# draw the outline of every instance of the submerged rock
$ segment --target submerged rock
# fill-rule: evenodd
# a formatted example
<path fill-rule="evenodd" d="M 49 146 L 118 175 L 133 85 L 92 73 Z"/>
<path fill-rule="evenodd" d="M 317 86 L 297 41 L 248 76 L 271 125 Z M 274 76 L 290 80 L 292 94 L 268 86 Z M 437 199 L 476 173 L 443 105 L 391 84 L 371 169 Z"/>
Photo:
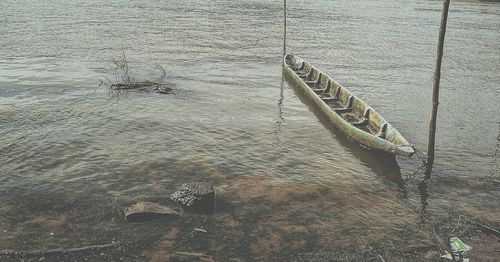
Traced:
<path fill-rule="evenodd" d="M 129 207 L 125 208 L 125 217 L 127 221 L 132 222 L 139 222 L 157 219 L 175 215 L 177 214 L 177 212 L 167 207 L 159 205 L 154 203 L 148 202 L 139 202 Z"/>
<path fill-rule="evenodd" d="M 193 182 L 187 183 L 181 185 L 178 190 L 171 195 L 171 199 L 177 203 L 184 209 L 188 211 L 204 214 L 210 214 L 214 213 L 215 209 L 215 189 L 211 184 L 202 182 Z"/>

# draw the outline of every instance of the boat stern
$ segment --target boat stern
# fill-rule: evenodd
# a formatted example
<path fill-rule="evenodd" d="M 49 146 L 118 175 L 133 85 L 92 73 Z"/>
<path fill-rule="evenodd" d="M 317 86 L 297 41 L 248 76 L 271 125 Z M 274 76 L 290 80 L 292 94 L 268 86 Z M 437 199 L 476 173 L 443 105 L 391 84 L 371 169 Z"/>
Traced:
<path fill-rule="evenodd" d="M 415 148 L 409 145 L 404 145 L 400 146 L 397 146 L 395 149 L 395 153 L 398 155 L 407 157 L 411 157 L 415 152 Z"/>

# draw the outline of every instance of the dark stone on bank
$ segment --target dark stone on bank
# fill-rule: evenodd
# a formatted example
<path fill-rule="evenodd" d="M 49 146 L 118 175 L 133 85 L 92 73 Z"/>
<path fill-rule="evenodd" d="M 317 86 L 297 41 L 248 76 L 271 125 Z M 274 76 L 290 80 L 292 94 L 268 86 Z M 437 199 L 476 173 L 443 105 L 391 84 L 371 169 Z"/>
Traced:
<path fill-rule="evenodd" d="M 178 214 L 177 212 L 167 207 L 162 206 L 154 203 L 148 202 L 138 202 L 138 203 L 129 207 L 125 208 L 125 217 L 127 221 L 132 222 L 140 222 L 164 218 Z"/>
<path fill-rule="evenodd" d="M 184 210 L 197 213 L 204 214 L 213 214 L 215 210 L 215 189 L 211 184 L 202 182 L 192 182 L 190 183 L 186 183 L 181 185 L 178 190 L 171 195 L 171 199 L 181 206 Z"/>

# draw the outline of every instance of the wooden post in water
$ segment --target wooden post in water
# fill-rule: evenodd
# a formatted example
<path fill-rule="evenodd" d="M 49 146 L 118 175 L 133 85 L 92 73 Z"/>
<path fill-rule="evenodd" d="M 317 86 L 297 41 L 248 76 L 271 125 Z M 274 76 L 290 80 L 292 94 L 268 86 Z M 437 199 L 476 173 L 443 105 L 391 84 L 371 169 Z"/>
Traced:
<path fill-rule="evenodd" d="M 437 111 L 439 103 L 439 92 L 441 72 L 441 66 L 443 54 L 444 41 L 445 37 L 447 20 L 450 0 L 443 0 L 443 7 L 440 27 L 438 45 L 437 50 L 436 65 L 434 75 L 433 86 L 432 107 L 432 111 L 430 119 L 429 133 L 428 146 L 428 155 L 427 162 L 429 166 L 432 166 L 434 162 L 435 136 L 436 131 L 436 127 Z"/>
<path fill-rule="evenodd" d="M 286 0 L 284 0 L 284 29 L 283 46 L 283 58 L 286 54 L 286 45 L 287 27 L 287 5 Z"/>

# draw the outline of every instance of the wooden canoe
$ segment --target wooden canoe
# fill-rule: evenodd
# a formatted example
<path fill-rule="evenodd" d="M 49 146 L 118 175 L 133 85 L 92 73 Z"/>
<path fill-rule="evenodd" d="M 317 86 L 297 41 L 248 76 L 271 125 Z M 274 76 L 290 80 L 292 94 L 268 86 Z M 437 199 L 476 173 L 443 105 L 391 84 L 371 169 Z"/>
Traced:
<path fill-rule="evenodd" d="M 288 80 L 302 90 L 324 114 L 329 120 L 334 125 L 352 139 L 371 149 L 385 152 L 396 155 L 411 157 L 415 151 L 414 147 L 390 124 L 371 107 L 334 80 L 313 66 L 294 55 L 289 54 L 285 56 L 283 69 Z"/>

